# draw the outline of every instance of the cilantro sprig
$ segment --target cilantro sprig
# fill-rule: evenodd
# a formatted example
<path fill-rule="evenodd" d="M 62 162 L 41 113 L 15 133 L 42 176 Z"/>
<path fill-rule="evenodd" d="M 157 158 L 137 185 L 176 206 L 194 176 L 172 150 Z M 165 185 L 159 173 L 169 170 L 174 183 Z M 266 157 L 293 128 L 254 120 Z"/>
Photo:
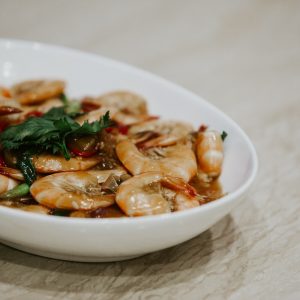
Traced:
<path fill-rule="evenodd" d="M 3 131 L 0 135 L 0 141 L 3 149 L 14 150 L 20 154 L 19 156 L 18 165 L 22 172 L 28 183 L 32 183 L 35 179 L 35 175 L 33 171 L 33 167 L 28 157 L 45 151 L 54 154 L 62 154 L 68 161 L 71 157 L 71 156 L 66 144 L 66 139 L 73 136 L 81 136 L 99 133 L 103 129 L 109 127 L 111 123 L 109 116 L 109 111 L 97 121 L 90 123 L 86 121 L 81 125 L 78 123 L 67 114 L 64 107 L 51 108 L 52 109 L 41 117 L 32 117 L 21 124 L 10 126 Z"/>
<path fill-rule="evenodd" d="M 226 138 L 228 135 L 229 134 L 225 131 L 222 131 L 221 136 L 223 142 L 224 142 Z"/>

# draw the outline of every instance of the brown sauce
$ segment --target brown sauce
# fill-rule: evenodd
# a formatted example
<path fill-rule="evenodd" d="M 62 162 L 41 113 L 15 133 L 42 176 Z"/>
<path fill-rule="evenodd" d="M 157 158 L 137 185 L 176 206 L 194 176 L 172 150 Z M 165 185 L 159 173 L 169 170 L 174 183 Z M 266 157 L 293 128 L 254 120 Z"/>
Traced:
<path fill-rule="evenodd" d="M 196 176 L 188 183 L 196 189 L 197 192 L 201 197 L 199 201 L 201 205 L 218 199 L 220 198 L 224 195 L 222 187 L 218 179 L 214 180 L 211 182 L 204 182 L 200 180 L 199 180 L 197 176 Z"/>

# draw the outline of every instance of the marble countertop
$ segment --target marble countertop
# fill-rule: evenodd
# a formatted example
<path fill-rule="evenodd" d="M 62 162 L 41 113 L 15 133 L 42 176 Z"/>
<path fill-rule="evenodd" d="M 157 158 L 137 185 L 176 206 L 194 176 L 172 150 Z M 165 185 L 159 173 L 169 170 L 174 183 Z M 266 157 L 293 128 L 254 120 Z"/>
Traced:
<path fill-rule="evenodd" d="M 89 51 L 123 61 L 151 71 L 192 90 L 223 110 L 242 126 L 254 142 L 259 156 L 260 168 L 257 178 L 246 200 L 230 214 L 201 235 L 181 245 L 129 261 L 110 263 L 87 264 L 67 262 L 43 258 L 28 254 L 0 245 L 0 299 L 221 299 L 300 299 L 300 129 L 300 1 L 238 1 L 181 1 L 177 0 L 131 1 L 31 1 L 0 0 L 0 36 L 60 44 Z"/>

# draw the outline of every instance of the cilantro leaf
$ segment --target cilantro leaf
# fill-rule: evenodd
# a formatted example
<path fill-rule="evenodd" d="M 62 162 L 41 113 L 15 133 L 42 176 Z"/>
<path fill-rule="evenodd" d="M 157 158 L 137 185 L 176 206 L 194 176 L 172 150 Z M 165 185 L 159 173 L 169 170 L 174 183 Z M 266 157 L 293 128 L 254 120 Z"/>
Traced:
<path fill-rule="evenodd" d="M 51 120 L 58 120 L 63 117 L 66 116 L 65 108 L 62 106 L 60 107 L 55 107 L 51 109 L 41 117 L 42 119 Z"/>
<path fill-rule="evenodd" d="M 76 136 L 92 134 L 99 132 L 103 129 L 110 126 L 111 123 L 108 112 L 97 121 L 91 123 L 85 122 L 82 126 L 66 114 L 64 107 L 53 108 L 41 117 L 30 118 L 21 124 L 7 127 L 0 135 L 0 141 L 4 149 L 11 149 L 18 150 L 22 153 L 24 153 L 24 149 L 32 149 L 32 154 L 34 154 L 45 151 L 55 154 L 62 154 L 67 160 L 70 159 L 70 153 L 66 145 L 66 137 L 76 135 Z"/>
<path fill-rule="evenodd" d="M 227 132 L 223 131 L 222 130 L 221 136 L 223 143 L 228 135 Z"/>
<path fill-rule="evenodd" d="M 78 128 L 73 130 L 72 134 L 77 135 L 85 135 L 94 134 L 100 131 L 105 128 L 109 127 L 111 124 L 110 118 L 109 115 L 109 111 L 107 111 L 104 116 L 101 117 L 99 121 L 91 123 L 89 123 L 86 121 L 84 122 L 82 126 Z"/>

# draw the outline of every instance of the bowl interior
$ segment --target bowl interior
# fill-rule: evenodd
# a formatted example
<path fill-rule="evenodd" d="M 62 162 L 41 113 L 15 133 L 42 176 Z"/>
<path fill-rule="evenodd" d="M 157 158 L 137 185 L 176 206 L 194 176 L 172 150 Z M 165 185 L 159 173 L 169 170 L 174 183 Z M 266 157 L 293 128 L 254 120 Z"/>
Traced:
<path fill-rule="evenodd" d="M 174 119 L 192 122 L 196 129 L 202 123 L 220 131 L 225 130 L 228 134 L 225 144 L 225 159 L 221 182 L 226 193 L 235 191 L 248 181 L 250 177 L 253 177 L 256 170 L 256 158 L 254 149 L 248 138 L 238 126 L 220 111 L 199 97 L 165 80 L 127 65 L 94 55 L 84 54 L 78 51 L 35 43 L 0 40 L 0 85 L 9 85 L 22 80 L 38 78 L 60 78 L 66 80 L 68 84 L 67 93 L 73 97 L 79 97 L 87 95 L 97 95 L 109 91 L 119 89 L 131 90 L 141 94 L 147 99 L 151 114 L 160 116 L 165 119 Z"/>

